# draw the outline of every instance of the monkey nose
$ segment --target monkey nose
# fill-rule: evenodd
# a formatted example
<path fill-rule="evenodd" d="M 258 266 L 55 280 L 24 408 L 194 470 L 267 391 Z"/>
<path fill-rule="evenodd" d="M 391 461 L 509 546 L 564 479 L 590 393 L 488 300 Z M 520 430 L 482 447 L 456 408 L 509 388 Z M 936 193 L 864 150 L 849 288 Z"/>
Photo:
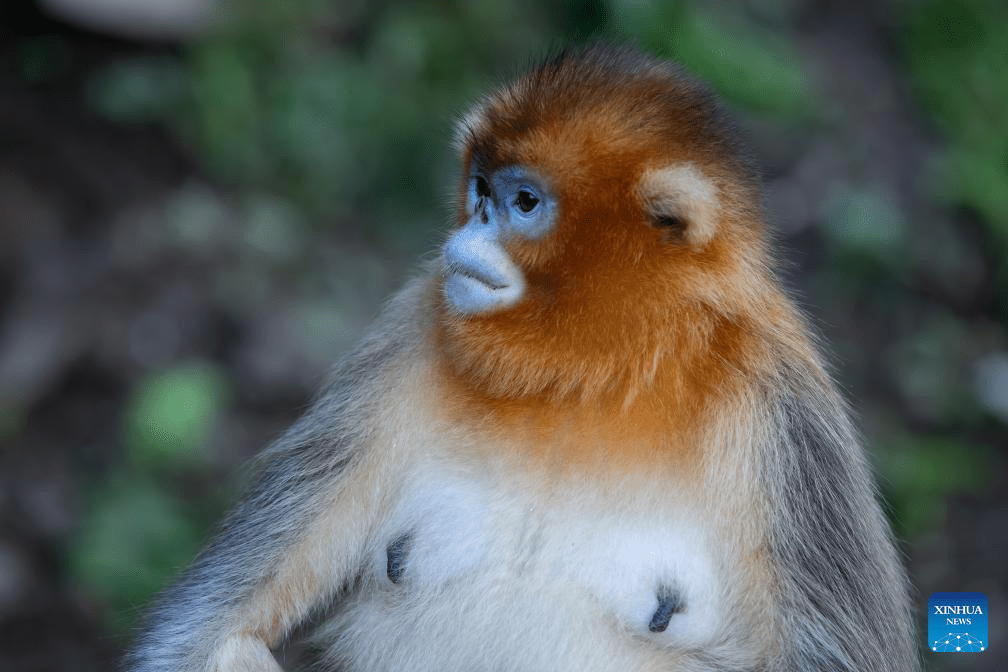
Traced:
<path fill-rule="evenodd" d="M 485 197 L 480 197 L 476 204 L 475 210 L 474 214 L 482 224 L 487 224 L 490 220 L 491 214 Z"/>

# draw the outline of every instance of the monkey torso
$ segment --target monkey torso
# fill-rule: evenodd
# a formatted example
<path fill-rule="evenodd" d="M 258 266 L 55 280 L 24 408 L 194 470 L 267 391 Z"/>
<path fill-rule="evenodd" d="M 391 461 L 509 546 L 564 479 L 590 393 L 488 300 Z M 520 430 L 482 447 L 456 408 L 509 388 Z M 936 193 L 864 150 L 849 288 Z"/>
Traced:
<path fill-rule="evenodd" d="M 335 623 L 337 657 L 354 669 L 672 669 L 670 652 L 717 648 L 726 616 L 738 611 L 722 588 L 721 559 L 711 553 L 701 518 L 688 509 L 665 509 L 675 498 L 657 497 L 646 503 L 617 493 L 587 501 L 569 483 L 557 482 L 553 492 L 534 492 L 542 486 L 480 468 L 448 477 L 431 469 L 430 480 L 410 484 L 409 492 L 388 522 L 387 545 L 372 549 L 356 591 L 338 607 Z M 578 652 L 559 661 L 555 655 L 558 646 Z M 671 611 L 663 632 L 659 630 L 661 609 Z M 739 642 L 723 642 L 721 655 Z M 667 515 L 649 508 L 659 504 Z"/>
<path fill-rule="evenodd" d="M 447 383 L 436 357 L 413 357 L 414 368 L 394 381 L 395 412 L 382 418 L 375 439 L 395 449 L 379 453 L 398 464 L 397 470 L 378 462 L 360 467 L 375 470 L 375 485 L 388 493 L 371 545 L 361 551 L 361 572 L 336 607 L 325 630 L 331 658 L 352 670 L 415 669 L 618 669 L 641 670 L 698 669 L 711 660 L 746 666 L 765 658 L 775 624 L 768 616 L 763 543 L 751 493 L 737 487 L 737 474 L 716 468 L 712 451 L 680 449 L 677 431 L 652 418 L 635 418 L 634 404 L 552 403 L 545 400 L 514 404 L 492 401 Z M 433 338 L 425 325 L 417 325 L 420 344 Z M 430 397 L 431 389 L 450 390 L 451 399 Z M 380 473 L 407 475 L 381 483 Z M 557 659 L 558 646 L 569 654 Z"/>

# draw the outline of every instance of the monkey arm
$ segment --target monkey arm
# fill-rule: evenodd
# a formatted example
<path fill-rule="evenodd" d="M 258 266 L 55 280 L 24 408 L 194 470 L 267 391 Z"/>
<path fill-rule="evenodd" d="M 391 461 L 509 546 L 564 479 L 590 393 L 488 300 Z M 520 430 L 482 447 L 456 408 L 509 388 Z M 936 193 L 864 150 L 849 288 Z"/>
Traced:
<path fill-rule="evenodd" d="M 776 417 L 768 423 L 777 427 L 779 446 L 766 452 L 762 478 L 764 488 L 774 505 L 770 518 L 770 546 L 779 568 L 780 611 L 789 617 L 790 631 L 783 637 L 779 660 L 770 668 L 785 670 L 884 670 L 893 672 L 916 669 L 905 583 L 881 509 L 877 503 L 867 464 L 837 395 L 815 383 L 816 376 L 789 371 L 784 393 L 776 401 Z"/>
<path fill-rule="evenodd" d="M 127 663 L 127 669 L 138 672 L 198 670 L 202 672 L 275 671 L 280 669 L 270 653 L 315 608 L 325 604 L 359 571 L 367 545 L 396 490 L 396 476 L 388 448 L 379 451 L 379 427 L 383 422 L 395 375 L 402 376 L 403 362 L 418 339 L 401 312 L 393 318 L 379 319 L 376 328 L 333 374 L 333 383 L 312 409 L 260 457 L 262 467 L 253 486 L 223 523 L 214 542 L 204 550 L 182 577 L 158 599 Z M 387 328 L 386 319 L 399 319 L 398 328 Z M 400 309 L 401 299 L 388 307 L 392 313 Z"/>
<path fill-rule="evenodd" d="M 283 439 L 266 455 L 266 465 L 254 487 L 224 523 L 216 541 L 201 554 L 179 582 L 162 595 L 149 617 L 149 626 L 130 662 L 132 670 L 215 670 L 280 670 L 269 653 L 312 609 L 330 599 L 358 569 L 365 544 L 372 531 L 378 511 L 378 497 L 361 496 L 360 486 L 367 456 L 358 442 L 323 447 L 294 431 Z"/>

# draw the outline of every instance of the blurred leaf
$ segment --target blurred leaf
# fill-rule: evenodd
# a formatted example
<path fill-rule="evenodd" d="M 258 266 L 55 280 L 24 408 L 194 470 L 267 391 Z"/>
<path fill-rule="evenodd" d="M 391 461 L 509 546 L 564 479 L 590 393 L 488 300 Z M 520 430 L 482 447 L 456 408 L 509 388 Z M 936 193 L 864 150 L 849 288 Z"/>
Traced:
<path fill-rule="evenodd" d="M 136 605 L 145 604 L 173 576 L 190 563 L 198 550 L 203 530 L 194 525 L 178 501 L 162 492 L 150 482 L 133 477 L 119 479 L 96 492 L 68 554 L 70 575 L 111 608 L 106 612 L 113 631 L 124 632 L 136 621 Z"/>
<path fill-rule="evenodd" d="M 996 298 L 996 309 L 1000 315 L 1001 320 L 1008 326 L 1008 254 L 1005 254 L 996 270 L 993 284 Z"/>
<path fill-rule="evenodd" d="M 68 61 L 67 48 L 62 36 L 55 34 L 50 34 L 23 38 L 16 44 L 15 51 L 18 73 L 22 79 L 31 82 L 38 82 L 50 79 L 64 71 Z"/>
<path fill-rule="evenodd" d="M 25 419 L 23 411 L 14 405 L 8 406 L 0 406 L 0 440 L 9 440 L 15 437 L 22 431 Z"/>
<path fill-rule="evenodd" d="M 352 326 L 345 321 L 339 308 L 326 301 L 316 301 L 304 300 L 297 304 L 292 314 L 292 326 L 299 351 L 318 366 L 331 361 L 333 352 L 337 352 L 349 345 L 356 333 Z"/>
<path fill-rule="evenodd" d="M 304 249 L 305 242 L 303 234 L 305 227 L 300 211 L 287 201 L 262 195 L 252 195 L 245 202 L 243 219 L 246 223 L 246 240 L 252 248 L 274 263 L 288 263 L 300 259 Z"/>
<path fill-rule="evenodd" d="M 970 364 L 974 356 L 970 349 L 971 341 L 970 326 L 951 314 L 933 307 L 926 315 L 926 319 L 917 330 L 897 343 L 888 354 L 892 377 L 901 395 L 917 418 L 947 426 L 956 423 L 968 424 L 980 419 L 973 387 Z"/>
<path fill-rule="evenodd" d="M 192 57 L 192 79 L 196 138 L 212 168 L 228 177 L 251 179 L 265 171 L 263 152 L 260 102 L 253 65 L 241 50 L 227 43 L 210 43 L 194 49 Z"/>
<path fill-rule="evenodd" d="M 955 439 L 932 436 L 916 436 L 894 433 L 877 453 L 877 466 L 889 500 L 895 508 L 894 516 L 902 534 L 912 537 L 921 535 L 940 523 L 944 510 L 944 499 L 953 494 L 980 493 L 990 485 L 996 460 L 993 451 Z"/>
<path fill-rule="evenodd" d="M 610 9 L 606 0 L 570 0 L 562 3 L 544 3 L 543 5 L 558 33 L 579 41 L 589 38 L 604 28 L 609 18 Z"/>
<path fill-rule="evenodd" d="M 1008 425 L 1008 352 L 997 352 L 989 354 L 976 363 L 975 379 L 975 388 L 978 401 L 985 410 L 1000 419 L 1002 423 Z"/>
<path fill-rule="evenodd" d="M 883 261 L 893 259 L 905 246 L 905 223 L 898 207 L 892 198 L 876 187 L 864 188 L 852 187 L 833 192 L 825 204 L 825 231 L 838 243 L 846 249 L 871 256 Z"/>
<path fill-rule="evenodd" d="M 227 246 L 233 235 L 230 225 L 230 220 L 233 216 L 223 195 L 202 182 L 191 182 L 176 190 L 166 204 L 165 211 L 165 229 L 171 236 L 172 241 L 187 252 L 198 256 L 211 257 Z"/>
<path fill-rule="evenodd" d="M 253 0 L 242 4 L 221 24 L 184 47 L 178 60 L 131 59 L 112 67 L 93 83 L 94 106 L 113 119 L 166 123 L 192 144 L 210 176 L 234 189 L 279 197 L 305 212 L 307 221 L 354 221 L 356 227 L 378 218 L 381 212 L 396 213 L 388 222 L 393 226 L 427 227 L 443 199 L 452 118 L 467 102 L 466 95 L 485 85 L 488 71 L 519 65 L 513 54 L 545 52 L 551 35 L 549 22 L 586 27 L 601 20 L 603 5 L 594 1 L 543 9 L 533 2 L 505 3 L 482 0 L 457 6 L 430 2 L 371 4 L 357 0 L 336 6 L 324 0 Z M 426 240 L 426 234 L 410 231 L 410 236 Z M 588 8 L 594 18 L 581 15 Z"/>
<path fill-rule="evenodd" d="M 1008 107 L 1008 35 L 1004 28 L 1008 20 L 1008 4 L 991 0 L 925 0 L 909 4 L 901 37 L 915 90 L 947 135 L 951 145 L 946 156 L 939 160 L 936 171 L 932 176 L 934 190 L 941 199 L 975 208 L 999 238 L 1008 243 Z"/>
<path fill-rule="evenodd" d="M 122 122 L 164 122 L 170 120 L 184 102 L 188 95 L 186 74 L 180 62 L 167 58 L 135 58 L 112 64 L 99 72 L 89 84 L 89 97 L 92 105 L 99 113 L 112 120 Z"/>
<path fill-rule="evenodd" d="M 961 146 L 950 149 L 937 160 L 932 178 L 932 190 L 944 201 L 969 205 L 977 211 L 988 225 L 993 233 L 1008 246 L 1008 168 L 1003 157 L 998 156 L 998 147 L 994 145 L 981 148 L 965 147 Z M 998 139 L 991 137 L 995 144 Z M 1008 155 L 1008 145 L 1004 149 Z"/>
<path fill-rule="evenodd" d="M 207 458 L 206 443 L 215 422 L 218 418 L 229 395 L 228 385 L 222 373 L 208 364 L 196 363 L 178 367 L 146 378 L 135 390 L 129 403 L 126 427 L 126 450 L 135 462 L 146 467 L 160 468 L 177 465 L 185 466 L 205 462 Z"/>
<path fill-rule="evenodd" d="M 676 59 L 709 83 L 729 101 L 753 111 L 789 119 L 803 119 L 816 114 L 806 72 L 801 65 L 802 60 L 792 44 L 778 34 L 767 32 L 750 23 L 731 25 L 712 14 L 683 2 L 637 2 L 633 3 L 618 3 L 614 9 L 614 24 L 620 32 L 641 39 L 645 45 L 659 53 Z"/>
<path fill-rule="evenodd" d="M 889 481 L 900 489 L 913 490 L 943 495 L 954 493 L 978 492 L 991 483 L 993 457 L 989 451 L 956 440 L 932 436 L 918 437 L 905 437 L 896 441 L 895 445 L 886 450 L 883 471 Z"/>
<path fill-rule="evenodd" d="M 299 200 L 326 213 L 338 211 L 334 205 L 348 200 L 363 188 L 372 173 L 373 159 L 368 154 L 369 140 L 358 131 L 372 126 L 385 101 L 379 80 L 356 63 L 333 55 L 320 55 L 312 63 L 289 64 L 290 71 L 271 81 L 271 93 L 267 104 L 269 143 L 267 148 L 274 174 L 281 177 Z"/>

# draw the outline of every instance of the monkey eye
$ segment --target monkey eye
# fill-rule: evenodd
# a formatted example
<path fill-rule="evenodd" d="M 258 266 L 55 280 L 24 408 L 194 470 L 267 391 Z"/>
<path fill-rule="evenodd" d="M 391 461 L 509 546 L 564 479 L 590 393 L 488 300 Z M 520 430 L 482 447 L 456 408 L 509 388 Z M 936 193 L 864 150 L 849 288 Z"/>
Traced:
<path fill-rule="evenodd" d="M 664 215 L 656 217 L 653 221 L 655 226 L 659 228 L 676 229 L 680 229 L 685 228 L 685 223 L 681 218 L 673 216 Z"/>
<path fill-rule="evenodd" d="M 662 215 L 654 217 L 651 221 L 651 225 L 658 230 L 662 231 L 667 241 L 672 242 L 682 242 L 688 227 L 688 222 L 682 217 L 670 215 Z"/>
<path fill-rule="evenodd" d="M 530 192 L 528 191 L 522 190 L 518 192 L 517 201 L 518 206 L 523 213 L 528 213 L 535 209 L 539 202 L 539 198 Z"/>
<path fill-rule="evenodd" d="M 491 195 L 490 186 L 486 178 L 481 175 L 475 175 L 475 187 L 477 196 L 482 197 L 488 197 Z"/>

